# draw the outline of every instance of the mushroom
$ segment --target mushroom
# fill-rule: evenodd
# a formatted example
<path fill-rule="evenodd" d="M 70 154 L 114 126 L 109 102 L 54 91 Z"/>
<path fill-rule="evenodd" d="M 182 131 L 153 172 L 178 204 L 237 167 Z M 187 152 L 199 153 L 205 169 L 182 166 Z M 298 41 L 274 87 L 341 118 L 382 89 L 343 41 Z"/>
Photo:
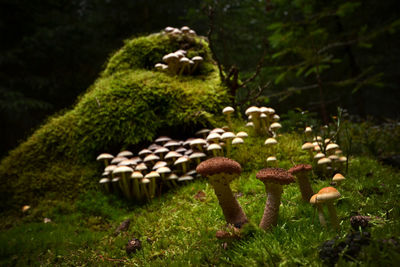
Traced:
<path fill-rule="evenodd" d="M 207 151 L 212 151 L 213 155 L 213 157 L 217 157 L 220 152 L 222 149 L 222 147 L 218 144 L 211 144 L 207 147 Z"/>
<path fill-rule="evenodd" d="M 137 199 L 141 198 L 140 181 L 143 177 L 142 173 L 138 171 L 135 171 L 131 174 L 132 186 L 133 184 L 132 189 L 133 196 Z"/>
<path fill-rule="evenodd" d="M 261 170 L 256 174 L 256 178 L 264 183 L 267 194 L 267 199 L 262 219 L 259 225 L 261 229 L 266 230 L 270 229 L 272 226 L 276 226 L 278 217 L 280 202 L 281 204 L 281 195 L 283 191 L 282 186 L 288 184 L 295 182 L 294 177 L 287 171 L 283 169 L 279 168 L 266 168 Z"/>
<path fill-rule="evenodd" d="M 323 211 L 321 204 L 316 201 L 317 194 L 314 194 L 310 199 L 309 201 L 312 205 L 316 206 L 318 213 L 319 220 L 322 226 L 326 227 L 326 221 L 324 216 Z"/>
<path fill-rule="evenodd" d="M 237 136 L 232 132 L 226 132 L 221 135 L 221 140 L 225 141 L 226 143 L 226 154 L 229 158 L 231 152 L 232 140 Z"/>
<path fill-rule="evenodd" d="M 339 186 L 341 183 L 342 182 L 346 179 L 345 178 L 342 174 L 338 173 L 337 173 L 333 176 L 332 181 L 334 182 Z"/>
<path fill-rule="evenodd" d="M 125 157 L 129 158 L 127 157 L 132 157 L 133 155 L 133 153 L 131 151 L 125 150 L 117 154 L 117 157 Z"/>
<path fill-rule="evenodd" d="M 313 161 L 314 157 L 313 151 L 314 147 L 314 145 L 312 143 L 308 142 L 304 143 L 302 146 L 302 150 L 304 150 L 308 151 L 311 163 Z"/>
<path fill-rule="evenodd" d="M 151 171 L 151 172 L 145 175 L 145 178 L 149 179 L 151 181 L 150 184 L 150 196 L 152 199 L 155 195 L 156 189 L 156 178 L 160 178 L 160 174 L 159 173 L 155 171 Z"/>
<path fill-rule="evenodd" d="M 230 187 L 229 186 L 230 182 L 239 176 L 241 172 L 241 167 L 239 163 L 231 159 L 223 157 L 215 157 L 204 161 L 197 166 L 196 171 L 203 176 L 208 178 L 215 191 L 217 197 L 227 223 L 232 224 L 236 227 L 240 228 L 244 224 L 248 222 L 248 220 L 240 205 L 233 195 Z"/>
<path fill-rule="evenodd" d="M 312 196 L 314 194 L 308 178 L 308 173 L 312 170 L 312 166 L 308 164 L 299 164 L 289 169 L 289 172 L 297 178 L 297 181 L 304 201 L 308 202 Z"/>
<path fill-rule="evenodd" d="M 241 131 L 237 133 L 236 136 L 237 137 L 244 138 L 248 137 L 248 134 L 246 132 L 242 131 Z"/>
<path fill-rule="evenodd" d="M 205 139 L 207 135 L 210 131 L 209 129 L 202 129 L 198 131 L 194 134 L 197 136 L 202 136 L 203 138 L 204 139 Z"/>
<path fill-rule="evenodd" d="M 235 111 L 233 107 L 228 106 L 224 108 L 222 112 L 226 115 L 228 124 L 230 129 L 232 130 L 233 129 L 232 124 L 231 118 L 231 114 Z"/>
<path fill-rule="evenodd" d="M 104 191 L 105 189 L 105 192 L 109 193 L 110 191 L 110 183 L 111 183 L 110 179 L 106 178 L 102 178 L 99 182 L 101 185 L 103 189 Z"/>
<path fill-rule="evenodd" d="M 113 175 L 119 175 L 121 179 L 120 180 L 120 185 L 123 193 L 126 197 L 130 199 L 132 196 L 130 190 L 130 177 L 133 172 L 133 169 L 127 166 L 119 166 L 113 170 Z"/>
<path fill-rule="evenodd" d="M 330 216 L 332 226 L 336 229 L 340 229 L 338 228 L 340 227 L 337 215 L 336 210 L 333 204 L 333 201 L 341 197 L 341 195 L 338 191 L 338 190 L 333 187 L 326 187 L 321 189 L 318 193 L 316 197 L 316 202 L 319 203 L 326 203 L 327 208 Z"/>
<path fill-rule="evenodd" d="M 247 116 L 251 115 L 251 117 L 254 127 L 257 136 L 262 134 L 262 132 L 260 124 L 260 115 L 261 113 L 259 108 L 255 106 L 251 106 L 253 107 L 249 107 L 245 112 L 245 113 Z"/>
<path fill-rule="evenodd" d="M 266 161 L 267 161 L 267 164 L 271 164 L 272 167 L 277 167 L 278 163 L 277 165 L 277 158 L 274 156 L 269 156 Z"/>
<path fill-rule="evenodd" d="M 192 60 L 194 64 L 190 72 L 191 74 L 195 72 L 195 71 L 198 67 L 198 66 L 202 61 L 203 63 L 203 58 L 200 56 L 196 56 L 191 59 Z"/>
<path fill-rule="evenodd" d="M 110 161 L 115 157 L 112 155 L 107 153 L 103 153 L 99 155 L 96 159 L 98 161 L 103 161 L 105 165 L 106 168 L 110 163 Z"/>

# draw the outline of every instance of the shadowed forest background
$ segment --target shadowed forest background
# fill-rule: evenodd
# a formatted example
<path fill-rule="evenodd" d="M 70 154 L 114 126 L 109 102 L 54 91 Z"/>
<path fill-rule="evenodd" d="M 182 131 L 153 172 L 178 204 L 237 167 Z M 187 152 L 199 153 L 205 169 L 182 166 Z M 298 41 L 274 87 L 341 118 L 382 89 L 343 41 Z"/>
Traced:
<path fill-rule="evenodd" d="M 398 104 L 400 97 L 399 84 L 400 54 L 398 49 L 400 24 L 397 1 L 291 1 L 287 0 L 197 1 L 147 1 L 73 0 L 30 1 L 0 0 L 1 51 L 0 56 L 0 117 L 2 124 L 0 135 L 0 158 L 27 137 L 50 116 L 71 107 L 79 96 L 91 85 L 103 68 L 109 56 L 122 45 L 125 39 L 159 31 L 167 26 L 179 27 L 187 25 L 209 39 L 215 60 L 219 63 L 223 80 L 231 90 L 234 106 L 243 108 L 251 104 L 267 104 L 275 107 L 281 115 L 297 108 L 313 112 L 323 120 L 336 113 L 336 106 L 344 107 L 357 118 L 367 119 L 370 115 L 377 125 L 387 119 L 397 120 L 400 114 Z"/>

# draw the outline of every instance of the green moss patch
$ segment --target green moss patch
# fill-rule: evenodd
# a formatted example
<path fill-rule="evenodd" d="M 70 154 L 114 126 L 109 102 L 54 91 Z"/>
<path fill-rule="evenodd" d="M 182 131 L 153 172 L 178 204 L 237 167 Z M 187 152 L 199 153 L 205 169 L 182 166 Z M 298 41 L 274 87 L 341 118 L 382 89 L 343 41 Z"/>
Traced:
<path fill-rule="evenodd" d="M 145 142 L 149 142 L 159 135 L 168 133 L 184 135 L 193 133 L 196 128 L 213 123 L 213 113 L 219 113 L 228 99 L 226 89 L 221 85 L 216 67 L 212 64 L 210 52 L 206 42 L 200 38 L 190 39 L 178 38 L 172 39 L 162 34 L 155 34 L 127 41 L 125 46 L 111 57 L 102 75 L 79 100 L 74 108 L 50 119 L 22 144 L 11 152 L 0 164 L 0 211 L 19 208 L 25 204 L 31 204 L 41 197 L 74 198 L 81 190 L 98 181 L 95 176 L 99 171 L 93 163 L 97 154 L 106 151 L 116 153 L 121 149 L 130 148 Z M 204 64 L 191 76 L 171 76 L 167 74 L 153 71 L 154 64 L 161 61 L 163 55 L 176 51 L 178 49 L 186 49 L 189 56 L 200 55 L 205 59 Z"/>

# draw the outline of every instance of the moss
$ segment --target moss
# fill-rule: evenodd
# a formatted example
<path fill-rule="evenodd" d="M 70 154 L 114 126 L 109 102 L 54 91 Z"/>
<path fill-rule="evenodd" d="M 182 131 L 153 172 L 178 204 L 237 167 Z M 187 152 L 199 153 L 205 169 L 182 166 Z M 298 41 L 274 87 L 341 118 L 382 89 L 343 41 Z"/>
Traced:
<path fill-rule="evenodd" d="M 97 154 L 106 151 L 117 153 L 120 148 L 132 148 L 136 145 L 150 141 L 161 134 L 178 134 L 183 135 L 191 133 L 201 125 L 213 124 L 213 113 L 219 113 L 223 106 L 228 100 L 226 88 L 220 83 L 217 69 L 212 63 L 211 55 L 206 42 L 201 38 L 186 40 L 182 38 L 174 39 L 161 34 L 155 34 L 127 41 L 124 47 L 111 57 L 105 69 L 98 79 L 78 101 L 74 108 L 50 119 L 22 144 L 11 152 L 0 164 L 0 210 L 5 210 L 25 204 L 32 204 L 39 198 L 75 198 L 80 191 L 97 182 L 96 174 L 101 171 L 93 163 Z M 173 76 L 151 70 L 155 63 L 161 61 L 163 55 L 183 48 L 187 49 L 190 56 L 201 55 L 206 61 L 193 76 Z"/>

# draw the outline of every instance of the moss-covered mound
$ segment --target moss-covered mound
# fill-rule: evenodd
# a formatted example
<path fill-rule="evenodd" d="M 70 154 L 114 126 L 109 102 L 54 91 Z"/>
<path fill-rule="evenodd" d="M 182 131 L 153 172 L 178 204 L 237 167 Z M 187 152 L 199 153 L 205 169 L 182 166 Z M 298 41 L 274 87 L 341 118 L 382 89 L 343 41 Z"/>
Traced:
<path fill-rule="evenodd" d="M 160 134 L 173 133 L 185 134 L 202 125 L 212 124 L 212 114 L 219 112 L 228 99 L 226 90 L 220 83 L 217 69 L 213 64 L 207 44 L 202 38 L 169 37 L 163 34 L 155 34 L 148 36 L 127 41 L 125 46 L 111 57 L 104 71 L 99 78 L 78 101 L 73 109 L 50 119 L 22 144 L 11 152 L 0 164 L 0 211 L 19 207 L 24 204 L 32 204 L 40 198 L 74 198 L 81 190 L 97 183 L 99 168 L 94 161 L 98 153 L 106 151 L 116 153 L 119 149 L 132 148 L 136 145 L 152 140 Z M 154 64 L 161 61 L 163 55 L 173 52 L 179 49 L 186 49 L 189 57 L 200 55 L 205 60 L 192 76 L 173 76 L 153 70 Z"/>

